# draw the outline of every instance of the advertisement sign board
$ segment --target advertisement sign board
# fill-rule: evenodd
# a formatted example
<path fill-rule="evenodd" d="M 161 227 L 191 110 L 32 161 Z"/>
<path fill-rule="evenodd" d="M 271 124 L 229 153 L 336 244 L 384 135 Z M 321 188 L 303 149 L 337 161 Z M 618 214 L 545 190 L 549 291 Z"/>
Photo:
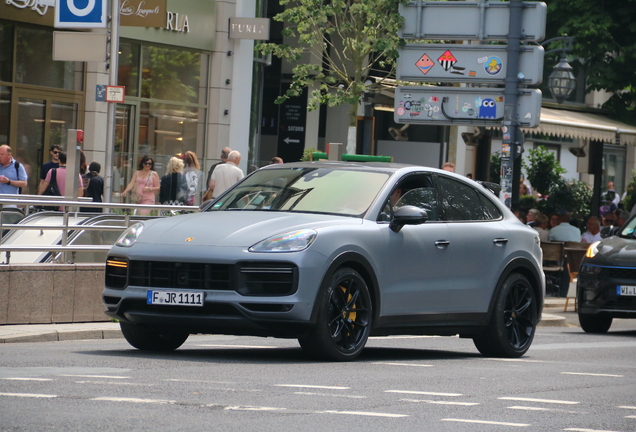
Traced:
<path fill-rule="evenodd" d="M 438 125 L 502 126 L 504 118 L 505 88 L 471 88 L 420 86 L 422 87 L 397 87 L 395 93 L 394 122 L 399 123 Z M 522 127 L 531 128 L 539 126 L 542 94 L 539 89 L 520 89 L 517 99 L 518 124 Z"/>
<path fill-rule="evenodd" d="M 507 45 L 471 45 L 449 44 L 408 44 L 399 50 L 399 59 L 397 63 L 397 80 L 424 82 L 454 82 L 477 83 L 491 83 L 504 84 L 508 65 Z M 519 82 L 528 85 L 537 85 L 541 83 L 543 78 L 543 67 L 544 49 L 540 46 L 522 46 L 520 54 L 520 70 L 524 77 Z"/>
<path fill-rule="evenodd" d="M 55 20 L 54 27 L 59 28 L 106 28 L 108 19 L 106 11 L 107 4 L 107 0 L 89 0 L 85 1 L 79 0 L 57 0 L 55 10 Z"/>

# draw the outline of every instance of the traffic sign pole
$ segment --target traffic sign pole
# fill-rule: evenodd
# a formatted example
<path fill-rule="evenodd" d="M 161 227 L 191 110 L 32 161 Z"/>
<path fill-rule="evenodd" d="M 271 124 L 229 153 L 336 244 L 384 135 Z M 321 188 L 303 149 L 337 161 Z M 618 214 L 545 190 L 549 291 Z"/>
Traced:
<path fill-rule="evenodd" d="M 113 158 L 115 139 L 116 103 L 109 103 L 107 109 L 107 119 L 106 142 L 105 156 L 104 183 L 104 202 L 108 203 L 112 202 Z M 119 20 L 120 0 L 111 0 L 110 40 L 109 77 L 109 86 L 117 86 L 119 45 Z"/>
<path fill-rule="evenodd" d="M 505 88 L 504 93 L 505 97 L 503 131 L 503 146 L 501 168 L 501 191 L 506 205 L 510 208 L 516 208 L 519 200 L 520 167 L 521 151 L 524 139 L 523 134 L 519 126 L 517 104 L 519 75 L 519 58 L 521 50 L 522 26 L 521 27 L 523 4 L 522 0 L 511 0 L 509 6 L 510 12 L 509 31 L 507 43 L 508 66 L 505 81 Z"/>

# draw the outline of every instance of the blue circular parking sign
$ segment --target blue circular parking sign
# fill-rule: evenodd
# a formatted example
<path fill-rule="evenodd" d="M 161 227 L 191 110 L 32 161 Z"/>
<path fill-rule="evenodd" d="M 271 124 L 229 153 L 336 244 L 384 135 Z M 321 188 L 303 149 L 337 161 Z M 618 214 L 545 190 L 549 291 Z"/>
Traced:
<path fill-rule="evenodd" d="M 56 20 L 55 27 L 80 28 L 101 28 L 106 26 L 106 0 L 58 0 L 56 10 Z"/>

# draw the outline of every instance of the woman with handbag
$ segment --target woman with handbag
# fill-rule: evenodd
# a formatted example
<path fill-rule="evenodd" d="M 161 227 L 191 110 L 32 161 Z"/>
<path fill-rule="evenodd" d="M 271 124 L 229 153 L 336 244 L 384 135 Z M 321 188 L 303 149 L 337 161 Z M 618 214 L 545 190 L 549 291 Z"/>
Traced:
<path fill-rule="evenodd" d="M 131 203 L 136 204 L 146 204 L 151 205 L 155 204 L 156 199 L 156 195 L 159 191 L 159 176 L 154 170 L 154 161 L 150 156 L 146 155 L 139 161 L 138 169 L 133 175 L 131 180 L 122 193 L 122 197 L 126 197 L 128 192 L 135 188 L 135 193 L 131 195 Z M 140 210 L 138 214 L 149 214 L 151 210 Z"/>

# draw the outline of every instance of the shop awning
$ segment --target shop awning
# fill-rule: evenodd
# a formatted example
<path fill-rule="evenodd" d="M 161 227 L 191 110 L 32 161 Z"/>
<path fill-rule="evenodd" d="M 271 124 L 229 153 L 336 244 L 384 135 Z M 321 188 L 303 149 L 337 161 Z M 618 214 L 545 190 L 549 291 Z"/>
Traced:
<path fill-rule="evenodd" d="M 589 140 L 598 140 L 613 143 L 636 145 L 636 126 L 633 126 L 613 120 L 601 115 L 565 110 L 561 110 L 542 107 L 540 124 L 537 128 L 527 129 L 523 128 L 525 133 L 540 133 L 556 136 Z"/>

